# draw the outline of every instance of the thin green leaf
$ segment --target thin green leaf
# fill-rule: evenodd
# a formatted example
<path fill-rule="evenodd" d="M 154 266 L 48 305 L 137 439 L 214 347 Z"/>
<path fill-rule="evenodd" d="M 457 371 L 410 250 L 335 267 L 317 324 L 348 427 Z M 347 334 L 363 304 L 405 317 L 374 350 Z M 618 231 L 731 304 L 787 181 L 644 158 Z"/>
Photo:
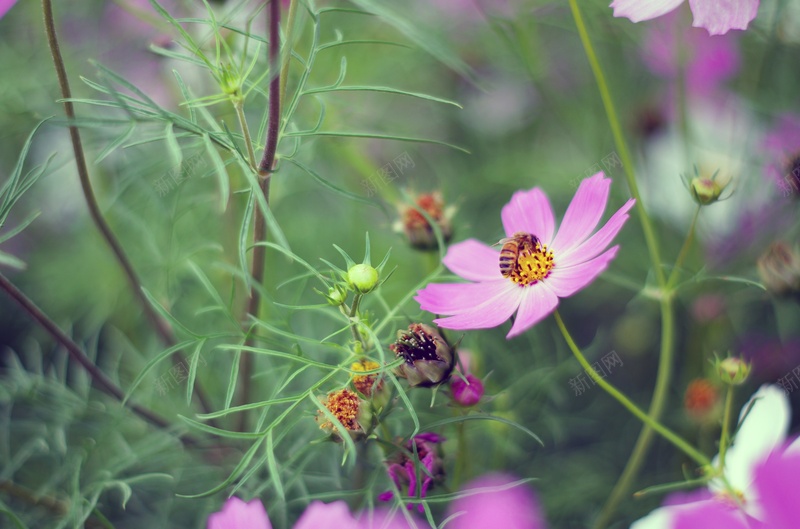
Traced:
<path fill-rule="evenodd" d="M 285 492 L 283 484 L 280 478 L 280 474 L 275 456 L 274 450 L 273 431 L 271 430 L 267 435 L 266 445 L 267 463 L 271 480 L 273 483 L 275 492 L 278 498 L 281 502 L 285 501 Z"/>
<path fill-rule="evenodd" d="M 470 155 L 470 151 L 462 147 L 446 142 L 438 140 L 414 137 L 402 136 L 387 134 L 363 132 L 329 131 L 317 131 L 315 132 L 286 132 L 285 137 L 304 136 L 324 136 L 333 137 L 366 138 L 385 140 L 392 140 L 404 142 L 409 142 L 431 144 L 445 146 Z"/>
<path fill-rule="evenodd" d="M 309 167 L 293 158 L 285 158 L 286 161 L 291 163 L 308 174 L 323 186 L 338 194 L 360 203 L 369 205 L 375 207 L 377 207 L 376 203 L 351 192 L 341 188 L 331 183 L 327 180 L 323 178 Z"/>
<path fill-rule="evenodd" d="M 109 144 L 98 155 L 95 161 L 96 164 L 98 164 L 120 147 L 125 142 L 132 136 L 136 128 L 136 122 L 132 121 L 127 129 Z"/>
<path fill-rule="evenodd" d="M 230 182 L 225 164 L 212 142 L 208 134 L 204 134 L 203 138 L 206 146 L 206 150 L 210 157 L 218 179 L 220 191 L 220 206 L 222 213 L 226 210 L 230 194 Z"/>
<path fill-rule="evenodd" d="M 414 92 L 382 86 L 325 86 L 327 87 L 314 88 L 304 91 L 304 95 L 313 94 L 335 92 L 363 92 L 363 91 L 395 94 L 451 105 L 461 109 L 461 105 L 454 101 L 441 98 L 424 93 Z"/>
<path fill-rule="evenodd" d="M 255 203 L 254 196 L 254 190 L 250 189 L 247 201 L 243 215 L 239 232 L 238 247 L 238 253 L 241 270 L 249 270 L 249 266 L 247 256 L 249 245 L 249 241 L 250 227 L 253 221 L 254 207 Z M 250 273 L 244 274 L 245 282 L 245 288 L 248 293 L 251 289 L 251 285 L 252 279 Z"/>
<path fill-rule="evenodd" d="M 196 377 L 197 367 L 202 350 L 207 340 L 203 339 L 198 342 L 190 359 L 188 378 L 186 386 L 186 394 L 187 404 L 191 405 Z"/>
<path fill-rule="evenodd" d="M 154 367 L 164 360 L 168 358 L 176 352 L 186 348 L 191 345 L 195 341 L 185 341 L 170 347 L 161 352 L 147 362 L 144 367 L 136 377 L 126 392 L 121 404 L 124 406 L 132 395 L 135 390 Z"/>

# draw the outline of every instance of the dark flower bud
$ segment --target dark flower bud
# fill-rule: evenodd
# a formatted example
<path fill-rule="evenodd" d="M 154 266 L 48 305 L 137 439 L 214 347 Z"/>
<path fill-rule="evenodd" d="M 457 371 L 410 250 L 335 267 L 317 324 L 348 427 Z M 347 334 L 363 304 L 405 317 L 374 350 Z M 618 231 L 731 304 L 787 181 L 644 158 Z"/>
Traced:
<path fill-rule="evenodd" d="M 400 218 L 398 230 L 404 233 L 412 247 L 423 250 L 430 250 L 437 248 L 437 243 L 432 226 L 426 218 L 416 209 L 403 204 L 400 208 Z M 438 225 L 445 243 L 452 237 L 452 227 L 451 220 L 455 208 L 446 208 L 441 193 L 437 192 L 425 193 L 418 196 L 415 201 L 418 208 L 424 211 Z"/>
<path fill-rule="evenodd" d="M 406 378 L 410 386 L 432 386 L 444 382 L 451 374 L 454 363 L 453 351 L 436 330 L 424 324 L 415 323 L 410 325 L 407 331 L 398 330 L 398 340 L 388 347 L 395 353 L 398 358 L 403 358 L 404 362 L 396 371 L 397 376 Z"/>

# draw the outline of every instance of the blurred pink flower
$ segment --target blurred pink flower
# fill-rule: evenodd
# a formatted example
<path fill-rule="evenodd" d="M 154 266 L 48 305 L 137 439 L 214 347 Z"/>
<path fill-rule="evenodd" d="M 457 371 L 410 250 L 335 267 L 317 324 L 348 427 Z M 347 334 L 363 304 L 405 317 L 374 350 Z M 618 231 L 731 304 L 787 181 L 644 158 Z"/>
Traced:
<path fill-rule="evenodd" d="M 242 500 L 236 497 L 231 497 L 225 503 L 221 511 L 211 514 L 207 521 L 207 529 L 272 529 L 271 523 L 262 503 L 259 499 L 254 499 L 246 503 Z"/>
<path fill-rule="evenodd" d="M 710 35 L 722 35 L 733 29 L 746 30 L 749 23 L 756 17 L 760 0 L 688 0 L 693 16 L 693 26 L 705 28 Z M 677 8 L 685 0 L 614 0 L 610 5 L 614 10 L 614 17 L 625 17 L 634 22 L 653 19 L 668 13 Z"/>
<path fill-rule="evenodd" d="M 16 2 L 18 0 L 0 0 L 0 18 L 2 18 L 10 9 Z"/>
<path fill-rule="evenodd" d="M 450 386 L 454 401 L 462 406 L 468 407 L 473 406 L 479 402 L 484 393 L 484 387 L 481 380 L 468 372 L 463 380 L 460 376 L 455 375 L 451 377 Z"/>
<path fill-rule="evenodd" d="M 546 525 L 537 499 L 532 490 L 524 484 L 514 484 L 514 480 L 511 476 L 500 474 L 490 474 L 481 477 L 467 484 L 462 490 L 462 496 L 452 502 L 448 509 L 447 529 L 483 529 L 497 527 L 505 529 L 545 529 Z"/>
<path fill-rule="evenodd" d="M 412 517 L 398 512 L 393 513 L 383 509 L 362 513 L 358 520 L 351 514 L 346 503 L 341 501 L 326 504 L 320 501 L 314 501 L 306 509 L 294 526 L 294 529 L 415 529 L 420 526 Z M 209 516 L 206 529 L 272 529 L 271 523 L 261 501 L 256 499 L 246 503 L 238 498 L 232 496 L 226 502 L 222 510 Z"/>
<path fill-rule="evenodd" d="M 505 255 L 507 267 L 508 252 L 495 249 L 472 238 L 451 246 L 443 261 L 450 270 L 473 283 L 431 284 L 417 293 L 416 299 L 423 310 L 450 316 L 433 320 L 441 327 L 455 329 L 479 329 L 499 326 L 516 312 L 516 319 L 506 338 L 517 336 L 550 314 L 557 307 L 559 297 L 568 297 L 588 285 L 605 270 L 620 246 L 605 249 L 623 226 L 628 217 L 627 213 L 634 203 L 633 199 L 628 200 L 608 221 L 602 228 L 592 235 L 606 207 L 611 181 L 600 172 L 582 181 L 565 214 L 560 228 L 556 234 L 553 211 L 547 197 L 540 188 L 517 192 L 502 210 L 502 220 L 507 237 L 516 238 L 521 234 L 539 241 L 527 248 L 519 248 L 517 258 L 505 275 L 501 271 L 501 254 Z"/>

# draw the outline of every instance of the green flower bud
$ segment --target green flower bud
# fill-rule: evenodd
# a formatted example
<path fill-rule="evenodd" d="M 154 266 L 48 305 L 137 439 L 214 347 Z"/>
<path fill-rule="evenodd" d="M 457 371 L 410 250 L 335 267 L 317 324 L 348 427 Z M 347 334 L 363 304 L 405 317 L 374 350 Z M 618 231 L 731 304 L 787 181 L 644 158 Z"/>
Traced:
<path fill-rule="evenodd" d="M 329 304 L 335 306 L 339 306 L 344 304 L 347 298 L 347 291 L 340 285 L 338 284 L 333 287 L 329 288 L 328 292 L 325 296 Z"/>
<path fill-rule="evenodd" d="M 708 205 L 718 200 L 724 188 L 717 182 L 713 179 L 705 177 L 695 177 L 690 182 L 689 189 L 694 200 L 699 204 L 704 205 Z"/>
<path fill-rule="evenodd" d="M 361 294 L 365 294 L 373 290 L 378 285 L 379 279 L 379 273 L 375 268 L 367 264 L 355 264 L 347 271 L 347 280 L 349 285 Z"/>
<path fill-rule="evenodd" d="M 734 385 L 740 385 L 746 380 L 751 370 L 752 365 L 737 357 L 729 357 L 721 360 L 717 359 L 715 363 L 718 374 L 723 383 Z"/>

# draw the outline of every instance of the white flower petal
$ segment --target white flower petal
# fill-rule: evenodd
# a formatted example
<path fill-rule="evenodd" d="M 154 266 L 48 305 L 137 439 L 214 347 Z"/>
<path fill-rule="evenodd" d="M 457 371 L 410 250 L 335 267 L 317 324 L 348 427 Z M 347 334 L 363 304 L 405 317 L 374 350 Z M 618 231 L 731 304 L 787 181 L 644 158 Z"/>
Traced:
<path fill-rule="evenodd" d="M 753 482 L 753 473 L 755 466 L 785 441 L 791 417 L 790 405 L 784 391 L 775 385 L 763 385 L 742 408 L 739 419 L 741 425 L 735 437 L 733 445 L 728 449 L 725 460 L 725 474 L 731 486 L 743 492 L 749 491 Z M 716 465 L 718 461 L 718 455 L 712 463 Z"/>

